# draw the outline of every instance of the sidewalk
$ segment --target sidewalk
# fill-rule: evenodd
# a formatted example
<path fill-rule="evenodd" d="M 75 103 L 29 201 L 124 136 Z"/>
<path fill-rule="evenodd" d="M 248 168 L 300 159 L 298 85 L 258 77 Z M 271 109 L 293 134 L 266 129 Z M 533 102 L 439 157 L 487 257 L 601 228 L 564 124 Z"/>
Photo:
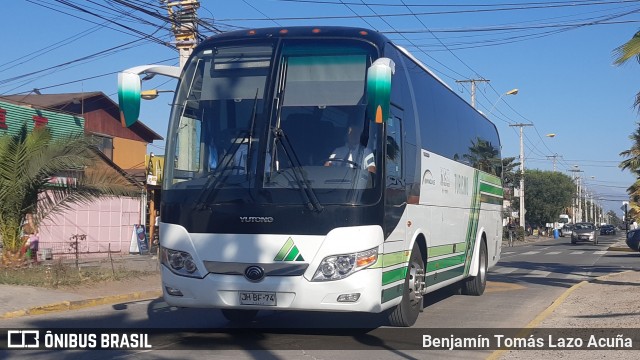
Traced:
<path fill-rule="evenodd" d="M 568 289 L 525 327 L 526 329 L 547 328 L 594 329 L 620 329 L 637 328 L 640 323 L 640 308 L 638 300 L 640 296 L 640 254 L 636 254 L 639 264 L 632 270 L 603 276 L 588 282 L 584 281 L 575 285 Z M 604 350 L 497 350 L 488 359 L 501 359 L 536 360 L 552 358 L 583 359 L 600 359 L 604 358 L 627 359 L 637 359 L 640 355 L 640 351 L 620 350 L 615 351 Z M 623 239 L 609 247 L 608 251 L 634 252 L 627 247 Z M 604 334 L 612 337 L 616 334 Z M 638 349 L 636 343 L 634 349 Z"/>
<path fill-rule="evenodd" d="M 0 319 L 40 314 L 45 313 L 78 309 L 93 306 L 143 299 L 152 299 L 162 296 L 159 266 L 157 257 L 148 255 L 123 255 L 112 259 L 115 267 L 123 267 L 129 270 L 134 270 L 150 272 L 151 275 L 119 281 L 101 282 L 91 286 L 75 287 L 60 289 L 51 289 L 27 286 L 4 285 L 0 284 Z M 105 259 L 84 259 L 78 262 L 80 267 L 111 267 L 111 262 Z"/>

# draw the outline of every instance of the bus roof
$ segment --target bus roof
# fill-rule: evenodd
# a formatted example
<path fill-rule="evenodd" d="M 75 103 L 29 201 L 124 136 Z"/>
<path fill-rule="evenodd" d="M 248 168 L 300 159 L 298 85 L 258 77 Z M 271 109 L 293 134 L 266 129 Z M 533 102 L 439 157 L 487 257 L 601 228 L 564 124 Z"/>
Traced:
<path fill-rule="evenodd" d="M 261 28 L 233 31 L 212 36 L 206 39 L 201 45 L 208 44 L 212 42 L 220 42 L 244 39 L 262 39 L 285 38 L 333 38 L 361 38 L 369 41 L 382 48 L 386 42 L 391 42 L 387 37 L 375 31 L 364 28 L 329 26 L 294 26 L 292 27 L 283 27 Z"/>

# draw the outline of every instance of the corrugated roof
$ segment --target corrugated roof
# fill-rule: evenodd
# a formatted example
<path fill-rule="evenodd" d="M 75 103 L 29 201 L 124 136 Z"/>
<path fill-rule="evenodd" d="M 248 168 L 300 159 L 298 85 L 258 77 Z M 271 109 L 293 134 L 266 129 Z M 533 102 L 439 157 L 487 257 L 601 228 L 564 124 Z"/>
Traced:
<path fill-rule="evenodd" d="M 76 112 L 65 111 L 65 107 L 70 104 L 75 104 L 93 98 L 97 98 L 106 99 L 118 109 L 118 104 L 116 103 L 103 93 L 104 92 L 96 92 L 73 93 L 53 94 L 42 94 L 12 95 L 6 95 L 0 96 L 0 101 L 4 101 L 18 105 L 27 106 L 44 110 L 58 111 L 64 113 L 75 115 L 82 115 Z M 141 138 L 150 140 L 149 142 L 156 140 L 163 140 L 163 137 L 157 133 L 140 121 L 130 127 L 130 130 L 138 134 Z"/>

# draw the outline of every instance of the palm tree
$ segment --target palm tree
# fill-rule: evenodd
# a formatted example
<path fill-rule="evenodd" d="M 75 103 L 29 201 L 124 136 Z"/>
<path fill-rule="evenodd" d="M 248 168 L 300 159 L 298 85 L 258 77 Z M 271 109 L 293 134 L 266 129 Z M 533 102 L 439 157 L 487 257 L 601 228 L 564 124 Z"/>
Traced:
<path fill-rule="evenodd" d="M 20 260 L 19 251 L 22 245 L 21 227 L 29 215 L 36 226 L 53 213 L 70 209 L 74 204 L 89 203 L 97 198 L 107 196 L 139 196 L 139 190 L 109 166 L 97 166 L 98 155 L 90 140 L 81 134 L 69 136 L 56 140 L 52 139 L 50 131 L 46 128 L 37 128 L 29 132 L 25 123 L 17 135 L 4 135 L 0 137 L 0 234 L 3 246 L 3 262 L 10 263 Z M 70 184 L 51 184 L 52 176 L 70 175 L 77 180 Z"/>
<path fill-rule="evenodd" d="M 502 173 L 503 187 L 513 188 L 517 183 L 518 185 L 521 177 L 520 170 L 517 168 L 520 166 L 520 162 L 516 162 L 516 157 L 507 157 L 502 159 Z"/>
<path fill-rule="evenodd" d="M 463 158 L 467 160 L 470 165 L 483 171 L 499 176 L 497 169 L 501 168 L 500 157 L 499 158 L 500 153 L 498 149 L 492 145 L 489 141 L 482 139 L 479 136 L 474 143 L 473 140 L 468 153 L 463 155 Z"/>
<path fill-rule="evenodd" d="M 631 59 L 635 57 L 636 61 L 640 62 L 640 30 L 633 35 L 631 39 L 622 45 L 614 49 L 614 57 L 615 55 L 614 65 L 619 66 L 626 63 Z M 640 109 L 640 92 L 636 94 L 636 98 L 633 106 Z"/>
<path fill-rule="evenodd" d="M 632 207 L 637 208 L 640 203 L 640 126 L 633 134 L 628 137 L 632 140 L 632 147 L 628 150 L 621 152 L 620 156 L 627 158 L 618 165 L 623 170 L 628 170 L 635 174 L 637 179 L 635 183 L 628 188 L 627 191 L 630 197 Z M 614 49 L 614 54 L 616 58 L 613 63 L 616 65 L 621 65 L 634 58 L 640 63 L 640 31 L 637 31 L 631 39 L 624 44 Z M 634 107 L 640 110 L 640 92 L 635 95 Z"/>

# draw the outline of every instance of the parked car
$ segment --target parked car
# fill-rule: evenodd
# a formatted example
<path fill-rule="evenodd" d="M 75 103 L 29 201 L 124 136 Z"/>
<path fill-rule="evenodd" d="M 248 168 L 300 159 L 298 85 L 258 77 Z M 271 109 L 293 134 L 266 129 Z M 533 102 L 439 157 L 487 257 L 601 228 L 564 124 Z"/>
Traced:
<path fill-rule="evenodd" d="M 640 229 L 635 229 L 637 230 L 632 230 L 628 232 L 626 240 L 626 243 L 629 248 L 634 250 L 636 251 L 640 251 Z"/>
<path fill-rule="evenodd" d="M 600 235 L 615 235 L 616 233 L 616 228 L 612 225 L 602 225 L 600 228 Z"/>
<path fill-rule="evenodd" d="M 576 223 L 573 227 L 571 238 L 571 243 L 574 244 L 578 241 L 591 241 L 595 244 L 598 244 L 598 234 L 596 226 L 592 223 Z"/>
<path fill-rule="evenodd" d="M 573 225 L 567 224 L 565 224 L 560 231 L 560 236 L 562 237 L 567 236 L 571 236 L 572 234 Z"/>

